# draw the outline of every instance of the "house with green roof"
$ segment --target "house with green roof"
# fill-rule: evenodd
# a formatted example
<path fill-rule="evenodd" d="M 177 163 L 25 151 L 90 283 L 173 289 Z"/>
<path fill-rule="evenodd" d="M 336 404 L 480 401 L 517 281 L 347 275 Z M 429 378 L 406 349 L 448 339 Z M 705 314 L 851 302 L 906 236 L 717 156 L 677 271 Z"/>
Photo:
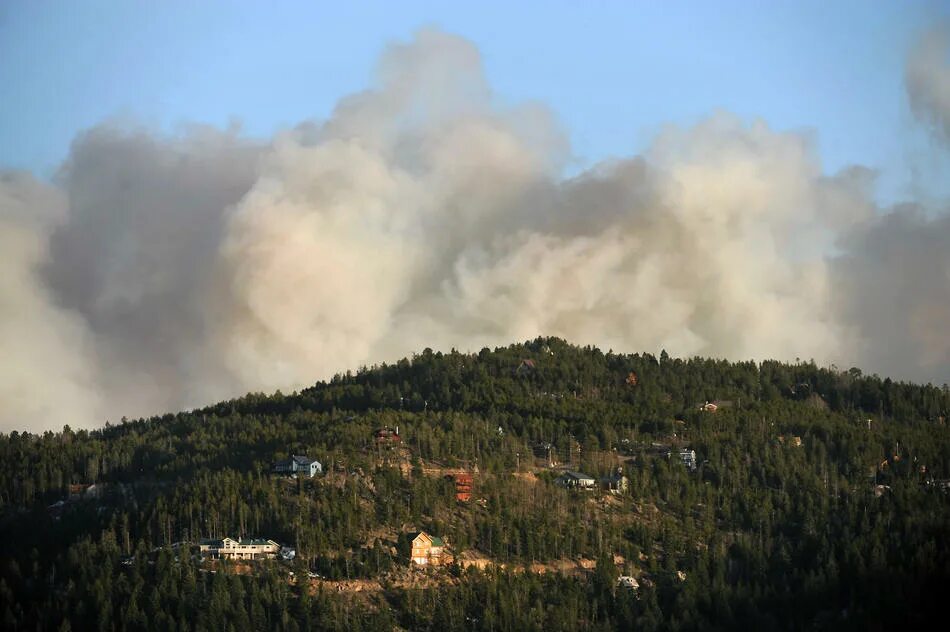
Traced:
<path fill-rule="evenodd" d="M 422 531 L 410 533 L 408 536 L 411 544 L 410 564 L 420 566 L 437 566 L 442 564 L 447 557 L 445 553 L 445 541 L 440 537 L 430 535 Z"/>

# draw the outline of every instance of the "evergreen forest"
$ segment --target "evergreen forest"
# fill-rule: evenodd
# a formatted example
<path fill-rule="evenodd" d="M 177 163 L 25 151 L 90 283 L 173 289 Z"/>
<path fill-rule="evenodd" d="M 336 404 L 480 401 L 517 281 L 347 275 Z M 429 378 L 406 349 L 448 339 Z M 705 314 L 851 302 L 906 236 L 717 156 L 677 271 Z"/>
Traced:
<path fill-rule="evenodd" d="M 916 629 L 943 621 L 950 582 L 950 395 L 947 385 L 916 385 L 811 362 L 743 362 L 608 352 L 551 337 L 473 353 L 423 351 L 395 363 L 361 368 L 294 393 L 252 394 L 191 411 L 110 423 L 96 430 L 0 434 L 0 628 L 8 630 L 234 630 L 545 630 L 717 630 Z M 296 550 L 294 559 L 240 561 L 207 559 L 197 548 L 202 539 L 267 538 Z M 444 565 L 410 565 L 410 534 L 419 530 L 443 538 L 449 548 Z M 321 462 L 323 473 L 312 478 L 274 473 L 274 463 L 304 454 Z M 566 471 L 583 472 L 598 482 L 593 490 L 563 486 Z M 452 473 L 472 474 L 472 498 L 459 501 Z M 398 428 L 399 443 L 381 443 L 375 432 Z M 622 474 L 626 488 L 607 491 L 601 481 Z"/>

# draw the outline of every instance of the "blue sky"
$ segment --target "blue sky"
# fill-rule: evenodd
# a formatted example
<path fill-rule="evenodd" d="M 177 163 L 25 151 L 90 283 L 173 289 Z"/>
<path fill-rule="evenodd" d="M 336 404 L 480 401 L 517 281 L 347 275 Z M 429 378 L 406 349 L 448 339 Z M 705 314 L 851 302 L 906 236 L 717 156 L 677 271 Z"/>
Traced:
<path fill-rule="evenodd" d="M 339 98 L 370 83 L 374 62 L 387 42 L 408 39 L 419 26 L 437 26 L 473 40 L 482 52 L 489 78 L 500 101 L 540 100 L 555 112 L 572 139 L 578 169 L 606 157 L 639 153 L 663 123 L 690 124 L 720 107 L 747 118 L 760 117 L 777 129 L 813 131 L 826 172 L 857 162 L 880 170 L 879 197 L 884 201 L 950 194 L 941 177 L 950 161 L 912 118 L 903 89 L 902 72 L 906 52 L 925 28 L 950 16 L 950 2 L 468 2 L 333 3 L 44 1 L 0 3 L 0 166 L 28 169 L 48 178 L 56 169 L 75 134 L 108 118 L 132 120 L 166 130 L 188 121 L 224 126 L 237 119 L 249 135 L 264 136 L 305 119 L 326 117 Z"/>

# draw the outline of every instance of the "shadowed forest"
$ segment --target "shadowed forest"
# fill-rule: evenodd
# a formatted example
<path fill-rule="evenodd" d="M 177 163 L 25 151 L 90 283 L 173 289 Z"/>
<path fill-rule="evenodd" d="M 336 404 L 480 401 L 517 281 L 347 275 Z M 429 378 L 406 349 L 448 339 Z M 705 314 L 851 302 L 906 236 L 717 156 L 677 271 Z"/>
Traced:
<path fill-rule="evenodd" d="M 741 362 L 606 352 L 551 337 L 473 354 L 424 352 L 393 364 L 362 368 L 296 393 L 254 394 L 188 412 L 110 424 L 99 430 L 0 434 L 0 627 L 12 630 L 516 630 L 883 629 L 944 619 L 950 580 L 950 389 L 915 385 L 807 362 Z M 201 538 L 265 537 L 296 548 L 296 559 L 236 563 L 202 559 L 193 549 Z M 409 568 L 407 534 L 417 529 L 446 538 L 453 562 L 437 568 Z M 629 484 L 622 493 L 568 490 L 557 483 L 564 470 L 583 472 L 600 481 L 620 469 Z M 273 463 L 294 454 L 318 458 L 325 473 L 312 479 L 274 475 Z M 473 472 L 472 499 L 462 503 L 446 471 Z M 400 445 L 381 447 L 373 432 L 398 427 Z M 695 450 L 694 469 L 677 459 L 677 450 Z M 619 576 L 636 578 L 636 589 L 618 583 Z"/>

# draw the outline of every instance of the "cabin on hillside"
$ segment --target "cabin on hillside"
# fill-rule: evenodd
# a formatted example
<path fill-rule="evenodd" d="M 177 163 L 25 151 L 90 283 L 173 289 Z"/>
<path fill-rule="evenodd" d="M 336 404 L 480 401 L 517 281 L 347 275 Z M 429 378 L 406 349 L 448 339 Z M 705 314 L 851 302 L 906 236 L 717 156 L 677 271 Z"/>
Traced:
<path fill-rule="evenodd" d="M 636 591 L 639 590 L 639 583 L 635 577 L 631 576 L 619 576 L 617 580 L 617 585 L 619 587 Z"/>
<path fill-rule="evenodd" d="M 399 434 L 399 430 L 398 425 L 394 428 L 386 426 L 376 430 L 374 433 L 374 440 L 377 446 L 389 446 L 398 445 L 402 440 Z"/>
<path fill-rule="evenodd" d="M 455 473 L 450 478 L 454 481 L 456 492 L 456 499 L 461 502 L 466 502 L 470 501 L 473 489 L 474 478 L 472 474 L 467 472 Z"/>
<path fill-rule="evenodd" d="M 602 486 L 613 494 L 618 495 L 624 494 L 628 491 L 629 483 L 627 477 L 622 474 L 622 468 L 618 467 L 615 473 L 607 477 L 601 479 Z"/>
<path fill-rule="evenodd" d="M 530 359 L 522 359 L 519 365 L 515 370 L 515 375 L 519 376 L 523 376 L 532 373 L 536 370 L 536 364 L 534 360 Z"/>
<path fill-rule="evenodd" d="M 206 555 L 214 559 L 249 560 L 276 558 L 281 549 L 280 545 L 275 541 L 267 539 L 234 539 L 227 537 L 221 539 L 204 539 L 199 542 L 199 551 L 202 556 Z"/>
<path fill-rule="evenodd" d="M 695 471 L 697 467 L 697 458 L 695 450 L 685 448 L 684 448 L 669 452 L 668 456 L 674 455 L 691 471 Z"/>
<path fill-rule="evenodd" d="M 292 455 L 289 459 L 279 461 L 274 464 L 273 471 L 280 474 L 297 474 L 307 476 L 311 478 L 318 474 L 322 473 L 322 464 L 318 461 L 305 456 Z"/>
<path fill-rule="evenodd" d="M 733 402 L 730 400 L 715 400 L 713 401 L 708 401 L 698 405 L 700 411 L 714 413 L 722 409 L 733 407 Z"/>
<path fill-rule="evenodd" d="M 295 548 L 288 546 L 282 546 L 279 551 L 280 558 L 286 561 L 293 561 L 296 557 L 296 552 Z"/>
<path fill-rule="evenodd" d="M 410 565 L 423 566 L 437 566 L 442 564 L 445 556 L 445 544 L 443 539 L 437 536 L 432 536 L 422 531 L 410 533 L 408 536 L 411 544 Z"/>
<path fill-rule="evenodd" d="M 787 438 L 783 435 L 779 435 L 777 439 L 780 445 L 789 445 L 792 447 L 802 447 L 802 441 L 800 436 L 791 436 Z"/>
<path fill-rule="evenodd" d="M 83 498 L 87 491 L 93 488 L 94 486 L 90 484 L 70 484 L 68 487 L 68 499 L 71 501 L 79 500 Z"/>
<path fill-rule="evenodd" d="M 596 480 L 591 476 L 580 472 L 572 471 L 567 471 L 555 481 L 561 486 L 572 489 L 593 489 L 596 485 Z"/>

